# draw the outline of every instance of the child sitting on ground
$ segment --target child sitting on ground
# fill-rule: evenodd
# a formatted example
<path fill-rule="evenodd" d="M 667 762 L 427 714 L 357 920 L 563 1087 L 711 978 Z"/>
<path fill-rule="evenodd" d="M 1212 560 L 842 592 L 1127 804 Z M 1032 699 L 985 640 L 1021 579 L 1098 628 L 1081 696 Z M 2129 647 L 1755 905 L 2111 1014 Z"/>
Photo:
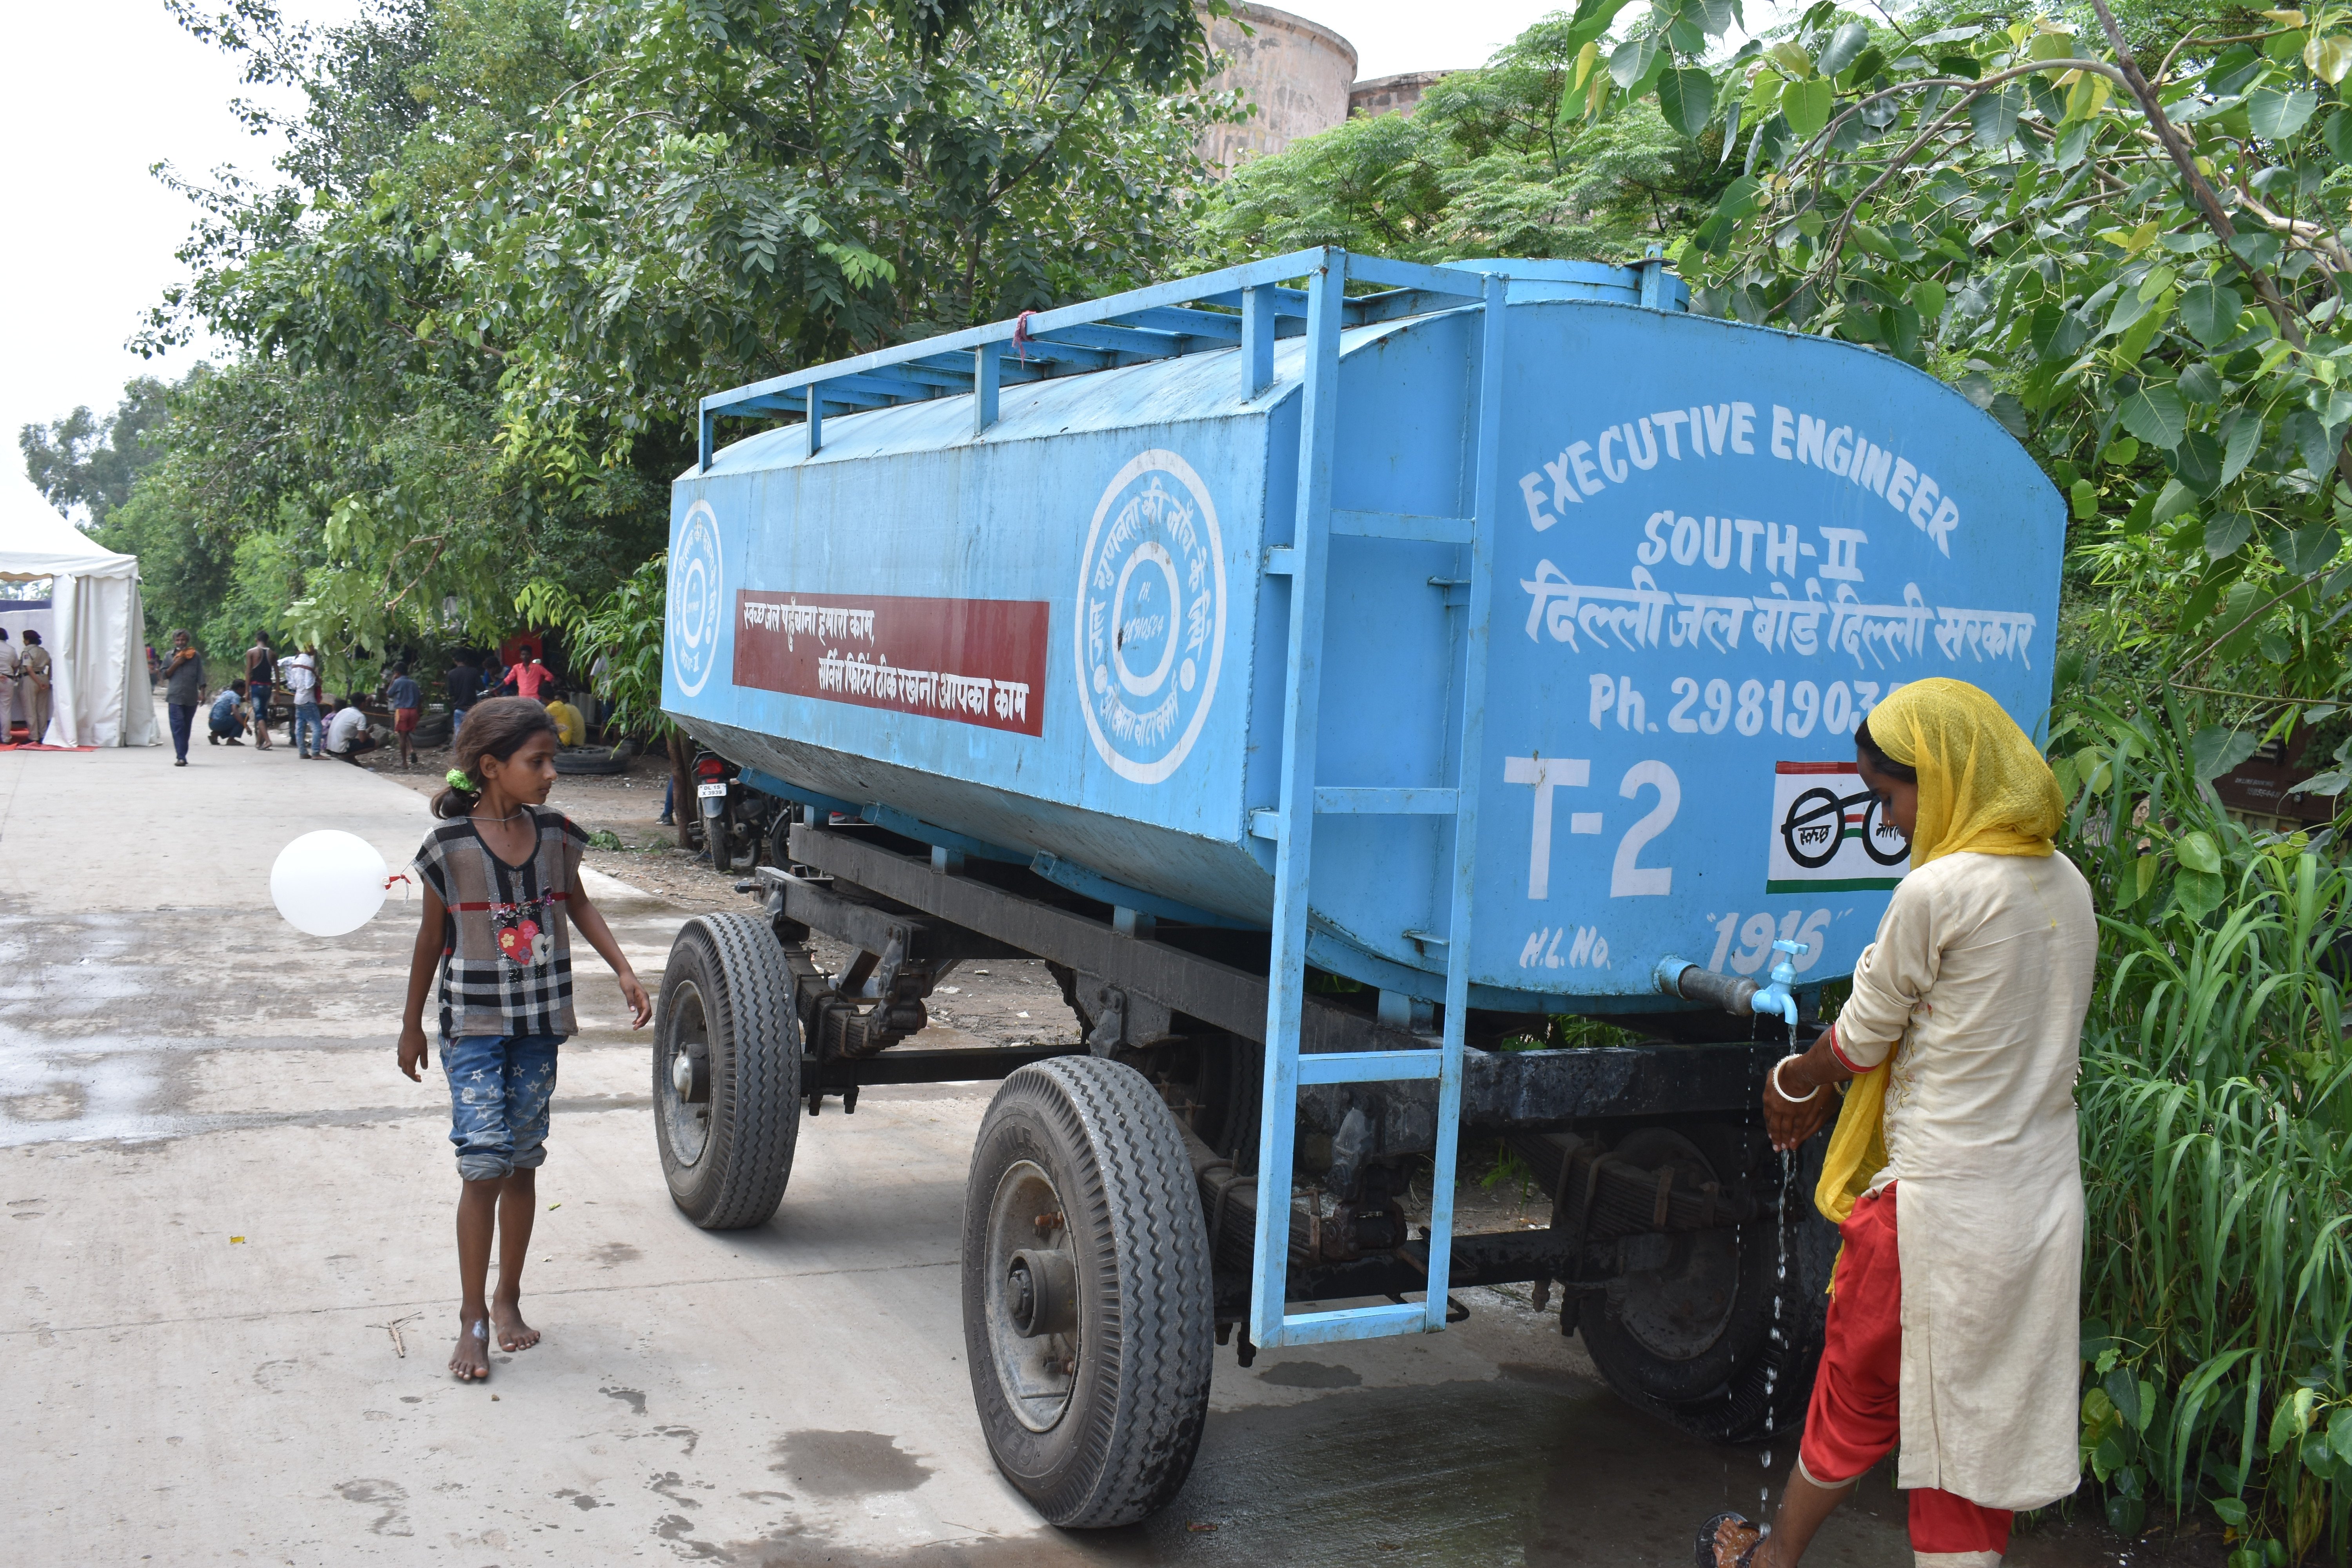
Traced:
<path fill-rule="evenodd" d="M 580 860 L 586 836 L 562 814 L 544 809 L 555 773 L 556 728 L 538 701 L 497 697 L 472 708 L 455 742 L 456 763 L 431 805 L 441 823 L 427 835 L 415 860 L 425 891 L 398 1051 L 399 1068 L 415 1080 L 429 1058 L 422 1018 L 426 992 L 437 976 L 442 1062 L 450 1085 L 457 1168 L 464 1184 L 457 1217 L 461 1288 L 460 1333 L 449 1366 L 460 1382 L 487 1380 L 490 1331 L 507 1352 L 528 1349 L 541 1338 L 520 1313 L 520 1289 L 536 1209 L 535 1171 L 543 1162 L 559 1046 L 575 1028 L 566 924 L 574 923 L 614 973 L 636 1028 L 650 1021 L 653 1005 L 580 880 Z M 484 1299 L 493 1234 L 499 1243 L 499 1281 L 495 1298 Z"/>

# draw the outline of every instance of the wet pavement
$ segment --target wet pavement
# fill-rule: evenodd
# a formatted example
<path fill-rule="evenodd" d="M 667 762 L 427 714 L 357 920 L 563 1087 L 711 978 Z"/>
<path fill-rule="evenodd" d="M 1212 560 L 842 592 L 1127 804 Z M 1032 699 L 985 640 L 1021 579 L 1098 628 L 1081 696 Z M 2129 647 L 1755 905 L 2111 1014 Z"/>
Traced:
<path fill-rule="evenodd" d="M 1131 1530 L 1077 1536 L 1045 1530 L 992 1469 L 971 1412 L 959 1312 L 956 1247 L 965 1162 L 992 1085 L 877 1089 L 803 1126 L 793 1184 L 776 1220 L 751 1233 L 700 1233 L 670 1207 L 655 1153 L 646 1044 L 621 1027 L 617 992 L 583 947 L 581 1034 L 565 1050 L 524 1306 L 546 1342 L 495 1363 L 488 1387 L 457 1386 L 443 1369 L 455 1312 L 446 1088 L 401 1079 L 390 1061 L 415 910 L 398 900 L 348 939 L 301 937 L 268 908 L 267 869 L 279 847 L 312 826 L 346 826 L 403 861 L 426 826 L 419 794 L 353 768 L 199 747 L 184 771 L 164 752 L 0 754 L 0 1417 L 10 1433 L 11 1561 L 189 1563 L 706 1562 L 726 1563 L 1686 1563 L 1700 1519 L 1757 1500 L 1763 1455 L 1696 1445 L 1619 1405 L 1552 1321 L 1495 1291 L 1464 1292 L 1474 1319 L 1444 1335 L 1217 1361 L 1212 1416 L 1192 1481 L 1170 1510 Z M 1812 1563 L 1907 1564 L 1900 1497 L 1875 1486 L 1825 1531 Z M 609 880 L 593 890 L 650 987 L 684 911 Z M 2053 1523 L 2019 1541 L 2012 1564 L 2174 1562 Z"/>

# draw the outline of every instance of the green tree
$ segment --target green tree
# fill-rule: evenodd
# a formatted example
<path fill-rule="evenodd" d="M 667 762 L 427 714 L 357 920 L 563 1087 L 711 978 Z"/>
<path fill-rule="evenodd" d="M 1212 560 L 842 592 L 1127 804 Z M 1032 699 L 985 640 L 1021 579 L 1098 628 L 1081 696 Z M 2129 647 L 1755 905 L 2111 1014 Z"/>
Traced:
<path fill-rule="evenodd" d="M 1192 128 L 1219 107 L 1193 90 L 1207 68 L 1203 35 L 1187 0 L 1028 0 L 1017 5 L 852 5 L 845 0 L 402 0 L 324 30 L 290 25 L 265 0 L 236 0 L 229 11 L 182 19 L 244 60 L 247 75 L 303 90 L 275 181 L 194 189 L 205 215 L 185 250 L 195 279 L 154 312 L 149 339 L 160 347 L 204 325 L 243 350 L 184 410 L 145 531 L 173 531 L 190 590 L 210 583 L 219 603 L 283 592 L 281 624 L 331 648 L 496 636 L 511 626 L 518 585 L 543 580 L 592 602 L 660 548 L 669 479 L 688 458 L 697 395 L 972 314 L 1048 303 L 1149 275 L 1186 242 L 1185 211 L 1160 193 L 1192 179 Z"/>
<path fill-rule="evenodd" d="M 70 516 L 76 507 L 83 508 L 92 524 L 102 524 L 110 513 L 128 500 L 139 476 L 163 455 L 170 387 L 159 379 L 142 375 L 128 382 L 115 411 L 101 421 L 86 406 L 78 406 L 65 418 L 45 425 L 32 422 L 20 427 L 19 440 L 28 479 L 62 513 Z"/>

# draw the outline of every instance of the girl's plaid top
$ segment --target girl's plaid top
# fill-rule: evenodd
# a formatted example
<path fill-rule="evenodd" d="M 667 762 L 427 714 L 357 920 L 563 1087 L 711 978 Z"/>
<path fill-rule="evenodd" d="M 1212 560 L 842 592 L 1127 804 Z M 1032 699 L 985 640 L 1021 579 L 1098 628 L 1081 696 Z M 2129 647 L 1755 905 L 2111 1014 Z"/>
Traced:
<path fill-rule="evenodd" d="M 445 1040 L 475 1036 L 570 1036 L 575 1032 L 565 906 L 575 887 L 585 834 L 561 813 L 524 805 L 522 809 L 538 828 L 533 851 L 521 866 L 509 866 L 494 856 L 468 817 L 442 823 L 426 835 L 415 859 L 416 869 L 447 908 L 440 986 L 440 1034 Z"/>

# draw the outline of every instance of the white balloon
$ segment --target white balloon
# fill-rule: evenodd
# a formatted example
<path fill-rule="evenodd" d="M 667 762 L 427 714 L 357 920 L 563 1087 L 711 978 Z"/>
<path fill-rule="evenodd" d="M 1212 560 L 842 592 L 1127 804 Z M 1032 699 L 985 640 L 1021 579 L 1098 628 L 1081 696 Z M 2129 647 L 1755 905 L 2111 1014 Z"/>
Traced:
<path fill-rule="evenodd" d="M 280 852 L 273 866 L 270 880 L 272 898 L 281 915 L 299 930 L 316 936 L 338 936 L 355 931 L 372 919 L 385 900 L 389 869 L 382 855 L 364 839 L 342 830 L 318 830 L 298 837 Z"/>

